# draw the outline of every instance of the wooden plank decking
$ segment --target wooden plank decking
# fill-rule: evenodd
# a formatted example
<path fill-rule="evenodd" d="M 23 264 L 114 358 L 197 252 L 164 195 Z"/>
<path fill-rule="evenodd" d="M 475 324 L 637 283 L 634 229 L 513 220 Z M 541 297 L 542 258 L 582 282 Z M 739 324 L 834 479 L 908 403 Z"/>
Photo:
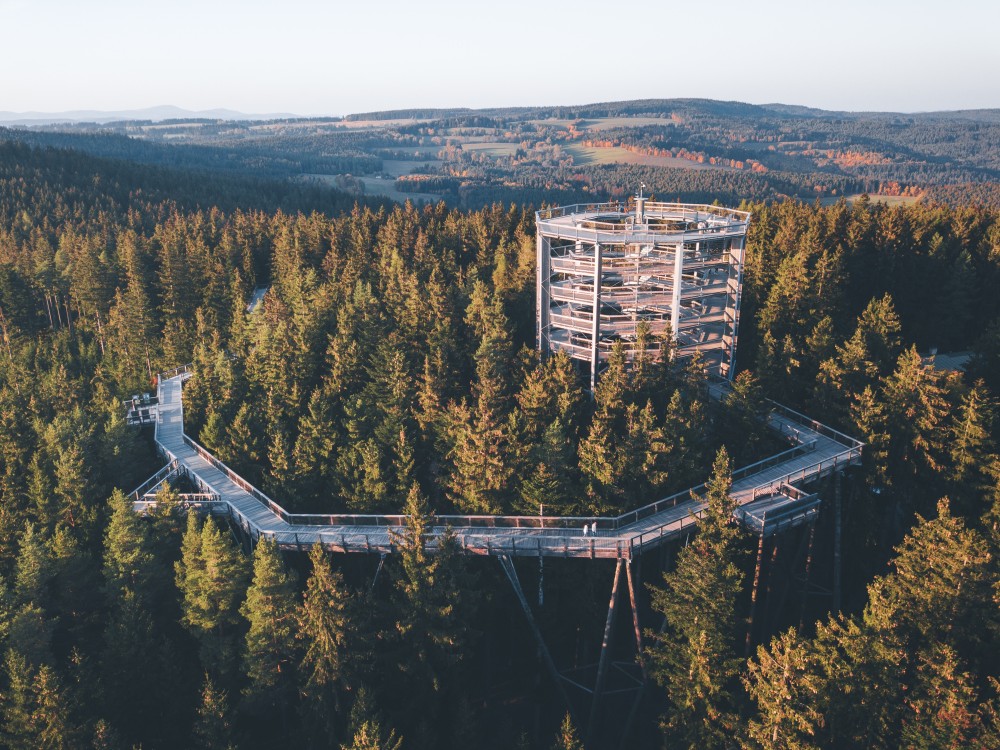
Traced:
<path fill-rule="evenodd" d="M 364 553 L 392 553 L 405 517 L 381 515 L 291 515 L 183 433 L 182 382 L 192 375 L 184 368 L 159 378 L 159 406 L 155 432 L 156 443 L 169 462 L 176 460 L 202 485 L 201 490 L 216 494 L 217 500 L 198 503 L 199 509 L 228 516 L 252 538 L 269 537 L 285 548 L 304 548 L 318 543 L 336 551 Z M 582 518 L 522 516 L 442 516 L 427 541 L 430 549 L 449 525 L 465 553 L 479 555 L 547 556 L 606 558 L 629 558 L 688 533 L 702 507 L 689 490 L 618 517 Z M 862 444 L 778 405 L 769 418 L 769 426 L 787 436 L 794 448 L 776 457 L 735 472 L 732 493 L 739 506 L 736 516 L 757 534 L 778 528 L 771 519 L 779 518 L 781 526 L 806 521 L 816 510 L 815 496 L 795 489 L 860 460 Z M 146 509 L 150 503 L 137 494 L 134 499 L 137 510 Z M 596 525 L 596 534 L 584 535 L 583 524 Z"/>

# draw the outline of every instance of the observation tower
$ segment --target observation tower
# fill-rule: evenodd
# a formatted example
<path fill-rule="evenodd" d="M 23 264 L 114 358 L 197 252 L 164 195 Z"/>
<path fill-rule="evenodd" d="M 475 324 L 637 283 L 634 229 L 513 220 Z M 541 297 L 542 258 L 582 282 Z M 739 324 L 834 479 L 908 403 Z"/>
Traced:
<path fill-rule="evenodd" d="M 665 334 L 669 331 L 676 347 L 675 357 L 684 358 L 700 351 L 711 374 L 731 379 L 734 372 L 745 243 L 750 213 L 717 206 L 652 202 L 640 196 L 628 203 L 582 204 L 545 209 L 536 213 L 537 241 L 537 335 L 541 354 L 563 350 L 575 359 L 589 363 L 591 391 L 616 342 L 621 341 L 629 361 L 639 354 L 639 347 L 655 355 L 662 348 Z M 644 321 L 651 332 L 643 344 L 637 337 L 637 328 Z"/>

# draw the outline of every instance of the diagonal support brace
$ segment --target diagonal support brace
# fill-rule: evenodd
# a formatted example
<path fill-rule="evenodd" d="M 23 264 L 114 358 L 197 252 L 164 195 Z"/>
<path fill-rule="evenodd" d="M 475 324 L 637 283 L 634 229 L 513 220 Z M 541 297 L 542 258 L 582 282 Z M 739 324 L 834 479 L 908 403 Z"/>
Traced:
<path fill-rule="evenodd" d="M 617 610 L 618 587 L 624 562 L 624 558 L 618 558 L 616 565 L 600 657 L 586 736 L 585 745 L 590 746 L 596 726 L 597 715 L 602 691 L 606 675 L 609 649 Z"/>
<path fill-rule="evenodd" d="M 518 578 L 517 573 L 511 558 L 507 555 L 498 555 L 498 559 L 509 581 L 520 604 L 539 647 L 539 653 L 568 711 L 572 714 L 572 707 L 562 682 L 562 678 L 557 669 L 531 610 Z"/>

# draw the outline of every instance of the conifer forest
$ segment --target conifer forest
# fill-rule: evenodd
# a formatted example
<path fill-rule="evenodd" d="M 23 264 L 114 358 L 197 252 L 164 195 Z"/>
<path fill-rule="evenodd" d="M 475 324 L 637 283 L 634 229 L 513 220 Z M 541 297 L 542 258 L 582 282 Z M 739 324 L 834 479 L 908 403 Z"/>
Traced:
<path fill-rule="evenodd" d="M 629 362 L 617 346 L 594 392 L 565 353 L 541 359 L 535 348 L 536 210 L 571 196 L 572 168 L 509 113 L 384 113 L 436 121 L 379 132 L 376 152 L 358 136 L 320 159 L 313 145 L 227 135 L 227 143 L 170 145 L 130 140 L 130 132 L 0 131 L 0 748 L 59 749 L 575 750 L 601 748 L 789 750 L 1000 749 L 1000 214 L 988 179 L 960 161 L 980 136 L 954 141 L 917 200 L 879 200 L 864 191 L 902 194 L 900 172 L 876 159 L 852 174 L 794 172 L 803 154 L 772 153 L 771 172 L 749 169 L 750 150 L 712 151 L 733 171 L 663 172 L 663 200 L 720 201 L 749 212 L 736 378 L 722 402 L 710 398 L 701 360 L 672 360 L 669 349 Z M 184 510 L 179 486 L 164 485 L 149 513 L 136 514 L 129 494 L 162 466 L 150 428 L 126 424 L 126 398 L 155 390 L 156 374 L 191 362 L 195 375 L 184 387 L 185 431 L 233 469 L 294 514 L 407 514 L 394 554 L 382 556 L 249 544 L 224 520 Z M 614 560 L 516 558 L 513 562 L 561 680 L 556 684 L 518 600 L 495 557 L 464 555 L 455 543 L 426 548 L 426 531 L 444 514 L 615 516 L 702 483 L 706 511 L 686 538 L 640 558 L 635 624 L 626 606 L 608 637 L 613 676 L 599 705 L 586 690 L 603 644 Z M 821 482 L 818 522 L 763 540 L 732 521 L 731 471 L 782 450 L 761 419 L 771 398 L 865 442 L 861 464 Z M 349 175 L 392 161 L 435 127 L 515 129 L 507 155 L 448 152 L 417 189 L 442 192 L 442 200 L 396 202 L 346 180 L 290 179 L 287 170 Z M 659 149 L 673 160 L 708 151 L 743 115 L 722 109 L 697 115 L 705 138 L 667 124 L 602 132 L 610 147 Z M 655 166 L 585 167 L 588 200 L 634 192 Z M 851 127 L 902 150 L 896 122 L 849 121 Z M 626 102 L 611 111 L 526 113 L 535 119 L 632 116 Z M 930 353 L 968 353 L 961 370 L 940 365 Z M 928 143 L 945 124 L 927 117 L 916 124 Z M 525 179 L 512 188 L 501 170 L 520 170 Z M 836 141 L 835 122 L 810 124 Z M 460 186 L 460 166 L 483 180 Z M 258 307 L 247 311 L 254 289 L 267 289 Z M 919 186 L 921 170 L 910 165 L 904 177 Z"/>

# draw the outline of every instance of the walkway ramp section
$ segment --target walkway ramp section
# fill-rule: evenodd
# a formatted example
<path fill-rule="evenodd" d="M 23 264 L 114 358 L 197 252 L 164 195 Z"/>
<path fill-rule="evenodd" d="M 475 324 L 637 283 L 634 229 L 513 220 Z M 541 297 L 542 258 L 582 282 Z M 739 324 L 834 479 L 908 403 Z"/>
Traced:
<path fill-rule="evenodd" d="M 337 552 L 366 553 L 394 553 L 406 521 L 403 515 L 291 514 L 184 433 L 182 383 L 194 374 L 188 365 L 160 376 L 155 440 L 169 465 L 132 495 L 136 510 L 145 511 L 155 502 L 153 490 L 161 485 L 170 471 L 180 472 L 197 487 L 189 502 L 200 510 L 228 517 L 253 539 L 269 538 L 285 549 L 305 549 L 317 543 Z M 698 497 L 704 490 L 703 484 L 617 517 L 494 516 L 439 516 L 425 543 L 433 550 L 449 527 L 465 554 L 482 555 L 629 558 L 689 533 L 705 507 Z M 734 472 L 732 494 L 738 505 L 735 518 L 755 533 L 772 533 L 780 528 L 808 521 L 818 508 L 818 497 L 801 488 L 820 478 L 860 461 L 862 443 L 775 403 L 768 420 L 769 426 L 790 440 L 791 449 Z"/>

